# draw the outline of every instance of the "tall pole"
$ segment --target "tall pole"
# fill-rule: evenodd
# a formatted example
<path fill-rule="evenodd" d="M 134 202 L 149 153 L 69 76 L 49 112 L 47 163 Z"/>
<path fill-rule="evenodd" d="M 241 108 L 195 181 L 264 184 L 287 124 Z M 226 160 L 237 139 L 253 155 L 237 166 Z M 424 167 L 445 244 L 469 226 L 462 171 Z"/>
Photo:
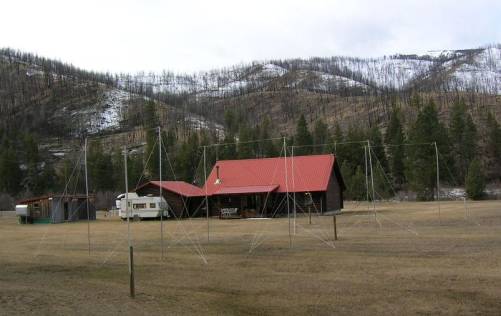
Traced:
<path fill-rule="evenodd" d="M 84 163 L 85 175 L 86 196 L 86 201 L 87 221 L 88 241 L 88 249 L 89 257 L 91 252 L 90 239 L 90 221 L 89 200 L 88 180 L 87 159 L 87 138 L 85 138 L 84 153 L 84 159 L 85 165 Z"/>
<path fill-rule="evenodd" d="M 283 140 L 284 154 L 285 177 L 286 187 L 286 199 L 287 205 L 288 225 L 289 241 L 289 245 L 290 249 L 292 247 L 291 226 L 290 212 L 289 197 L 288 177 L 288 173 L 287 168 L 288 170 L 287 161 L 287 154 L 286 139 L 284 136 Z"/>
<path fill-rule="evenodd" d="M 159 202 L 160 214 L 160 218 L 161 226 L 160 224 L 161 242 L 161 255 L 162 261 L 164 258 L 164 245 L 163 224 L 163 211 L 164 213 L 162 202 L 163 195 L 162 192 L 163 191 L 162 184 L 162 143 L 161 132 L 161 128 L 159 125 L 158 129 L 158 133 L 159 153 Z"/>
<path fill-rule="evenodd" d="M 372 163 L 372 158 L 371 151 L 370 142 L 371 141 L 367 140 L 367 144 L 368 144 L 367 148 L 369 156 L 369 160 L 371 176 L 372 195 L 372 197 L 374 216 L 374 217 L 377 222 L 377 215 L 375 203 L 375 194 L 374 181 Z"/>
<path fill-rule="evenodd" d="M 130 212 L 128 206 L 128 191 L 127 158 L 127 148 L 128 147 L 124 146 L 124 161 L 125 183 L 125 210 L 127 218 L 128 247 L 129 248 L 128 255 L 129 280 L 130 295 L 133 299 L 135 296 L 134 283 L 133 260 L 133 249 L 131 244 L 130 231 Z"/>
<path fill-rule="evenodd" d="M 294 165 L 294 146 L 291 146 L 291 154 L 292 160 L 291 165 L 292 163 L 292 176 L 293 196 L 293 217 L 294 215 L 293 222 L 293 234 L 296 235 L 296 195 L 295 184 Z"/>
<path fill-rule="evenodd" d="M 369 191 L 368 173 L 368 167 L 367 152 L 367 148 L 368 147 L 364 146 L 365 165 L 365 174 L 366 186 L 367 204 L 368 208 L 368 212 L 370 212 L 370 208 Z"/>
<path fill-rule="evenodd" d="M 438 209 L 439 221 L 441 224 L 441 213 L 440 194 L 440 190 L 439 171 L 439 164 L 438 149 L 436 141 L 434 143 L 436 158 L 436 172 L 437 190 L 437 195 Z"/>
<path fill-rule="evenodd" d="M 210 240 L 210 232 L 209 213 L 209 205 L 208 201 L 207 184 L 207 178 L 206 159 L 206 146 L 204 146 L 203 154 L 204 162 L 203 167 L 204 165 L 204 172 L 205 186 L 204 184 L 205 190 L 205 202 L 206 210 L 207 228 L 207 242 L 211 241 Z"/>
<path fill-rule="evenodd" d="M 128 177 L 127 168 L 128 170 L 127 163 L 127 148 L 128 147 L 124 146 L 124 163 L 125 183 L 125 211 L 127 218 L 127 226 L 128 240 L 128 244 L 129 248 L 131 247 L 130 230 L 130 223 L 129 219 L 130 217 L 128 205 Z M 129 264 L 129 272 L 131 271 L 131 268 Z M 130 264 L 130 256 L 129 258 L 129 262 Z"/>

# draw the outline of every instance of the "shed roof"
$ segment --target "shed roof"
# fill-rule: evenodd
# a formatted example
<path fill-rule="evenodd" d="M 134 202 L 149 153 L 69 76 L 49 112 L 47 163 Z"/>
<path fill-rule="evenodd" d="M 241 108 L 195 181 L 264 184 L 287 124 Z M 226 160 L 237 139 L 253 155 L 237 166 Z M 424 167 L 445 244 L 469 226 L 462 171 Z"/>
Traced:
<path fill-rule="evenodd" d="M 262 193 L 263 187 L 277 185 L 276 192 L 307 192 L 326 191 L 335 163 L 335 156 L 331 154 L 317 155 L 286 157 L 234 160 L 227 160 L 217 161 L 209 176 L 205 186 L 201 189 L 203 194 L 206 187 L 208 195 L 219 194 L 224 194 L 220 192 L 233 192 L 231 188 L 242 187 L 246 189 L 238 189 L 247 193 Z M 217 181 L 217 169 L 219 166 L 219 171 L 220 181 Z M 257 191 L 250 192 L 253 186 Z M 344 186 L 340 178 L 341 185 Z"/>
<path fill-rule="evenodd" d="M 192 197 L 203 196 L 204 192 L 198 187 L 183 181 L 161 181 L 162 189 L 181 195 L 185 197 Z M 142 185 L 136 189 L 136 191 L 150 184 L 155 186 L 160 187 L 160 181 L 151 181 Z"/>
<path fill-rule="evenodd" d="M 66 194 L 60 193 L 62 194 L 50 194 L 42 196 L 33 197 L 20 200 L 17 201 L 17 204 L 25 204 L 46 200 L 57 198 L 76 199 L 85 199 L 88 197 L 84 194 Z M 95 198 L 95 194 L 89 194 L 89 199 L 92 199 L 91 200 Z"/>

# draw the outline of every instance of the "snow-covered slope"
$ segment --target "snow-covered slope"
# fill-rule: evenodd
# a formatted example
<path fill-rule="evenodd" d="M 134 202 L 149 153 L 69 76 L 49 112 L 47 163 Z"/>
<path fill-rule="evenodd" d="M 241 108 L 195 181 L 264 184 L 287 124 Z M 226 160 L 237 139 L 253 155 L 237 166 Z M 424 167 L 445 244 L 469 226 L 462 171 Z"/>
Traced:
<path fill-rule="evenodd" d="M 481 92 L 496 94 L 501 94 L 501 47 L 488 47 L 477 54 L 473 56 L 472 60 L 462 57 L 466 60 L 458 66 L 451 75 L 451 82 L 455 83 L 463 90 L 471 90 Z"/>
<path fill-rule="evenodd" d="M 367 59 L 348 57 L 314 58 L 259 62 L 248 65 L 239 65 L 233 67 L 188 75 L 178 75 L 168 72 L 157 74 L 141 74 L 121 79 L 121 87 L 125 88 L 129 85 L 140 85 L 140 90 L 150 89 L 153 93 L 188 94 L 200 97 L 225 97 L 243 94 L 261 89 L 266 89 L 269 84 L 274 84 L 274 89 L 279 88 L 275 81 L 283 77 L 282 88 L 305 88 L 319 91 L 334 92 L 338 89 L 353 88 L 360 88 L 367 91 L 371 89 L 393 89 L 400 90 L 415 86 L 417 81 L 434 76 L 438 70 L 442 73 L 441 78 L 443 86 L 452 90 L 471 90 L 499 94 L 501 90 L 500 77 L 501 45 L 477 49 L 456 51 L 452 50 L 432 51 L 423 56 L 413 55 L 398 55 Z"/>
<path fill-rule="evenodd" d="M 125 109 L 127 101 L 129 97 L 128 93 L 125 91 L 117 89 L 114 89 L 104 92 L 98 103 L 97 102 L 94 106 L 74 111 L 70 114 L 71 118 L 74 122 L 79 122 L 84 125 L 79 128 L 84 129 L 90 134 L 94 134 L 106 130 L 110 130 L 118 128 L 122 119 L 122 114 Z"/>

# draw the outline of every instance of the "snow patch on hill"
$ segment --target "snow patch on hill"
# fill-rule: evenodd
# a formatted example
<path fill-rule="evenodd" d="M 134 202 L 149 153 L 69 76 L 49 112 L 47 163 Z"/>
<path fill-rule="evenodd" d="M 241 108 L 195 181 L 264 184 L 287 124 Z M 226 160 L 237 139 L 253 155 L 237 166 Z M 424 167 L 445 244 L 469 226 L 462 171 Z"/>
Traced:
<path fill-rule="evenodd" d="M 454 72 L 451 77 L 451 82 L 456 83 L 461 90 L 471 90 L 481 92 L 497 94 L 501 94 L 501 47 L 490 47 L 485 49 L 479 54 L 475 55 L 472 62 L 466 62 L 460 65 Z"/>
<path fill-rule="evenodd" d="M 399 89 L 403 88 L 413 79 L 417 76 L 423 74 L 429 70 L 434 64 L 432 61 L 421 59 L 417 59 L 393 57 L 385 57 L 381 58 L 364 60 L 360 59 L 347 59 L 344 61 L 340 62 L 340 66 L 349 70 L 354 73 L 362 76 L 362 78 L 374 83 L 377 87 Z"/>
<path fill-rule="evenodd" d="M 89 134 L 95 134 L 105 130 L 111 130 L 119 128 L 122 118 L 122 114 L 125 109 L 127 102 L 129 98 L 129 94 L 125 91 L 117 89 L 105 91 L 100 101 L 93 106 L 92 107 L 72 112 L 71 115 L 73 122 L 79 122 L 85 125 L 81 127 Z"/>
<path fill-rule="evenodd" d="M 266 77 L 272 77 L 274 78 L 282 76 L 286 73 L 287 73 L 287 69 L 284 68 L 274 64 L 269 63 L 262 65 L 261 76 Z"/>
<path fill-rule="evenodd" d="M 109 129 L 118 128 L 120 122 L 122 118 L 122 113 L 126 103 L 129 98 L 129 95 L 126 91 L 115 89 L 105 92 L 104 100 L 103 105 L 103 111 L 95 116 L 95 120 L 91 124 L 99 131 Z"/>
<path fill-rule="evenodd" d="M 205 129 L 213 131 L 215 131 L 217 136 L 220 140 L 224 138 L 224 127 L 220 124 L 210 121 L 204 118 L 203 116 L 192 114 L 193 115 L 188 115 L 185 119 L 185 123 L 191 128 L 195 130 L 201 130 Z"/>

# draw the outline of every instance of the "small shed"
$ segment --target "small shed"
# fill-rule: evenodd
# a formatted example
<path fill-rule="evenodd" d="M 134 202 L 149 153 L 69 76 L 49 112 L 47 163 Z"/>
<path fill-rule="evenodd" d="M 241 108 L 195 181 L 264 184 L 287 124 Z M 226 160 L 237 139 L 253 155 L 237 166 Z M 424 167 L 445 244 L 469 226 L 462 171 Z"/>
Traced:
<path fill-rule="evenodd" d="M 56 223 L 69 222 L 81 220 L 87 220 L 87 199 L 86 195 L 75 195 L 53 194 L 54 195 L 49 195 L 31 198 L 18 201 L 18 204 L 27 206 L 27 214 L 22 222 L 31 223 Z M 96 211 L 94 205 L 95 198 L 92 194 L 89 198 L 89 217 L 92 221 L 96 219 Z"/>
<path fill-rule="evenodd" d="M 162 189 L 162 194 L 168 205 L 170 213 L 176 217 L 193 217 L 205 215 L 205 211 L 201 209 L 204 207 L 203 202 L 204 192 L 198 187 L 183 181 L 149 181 L 136 189 L 135 192 L 140 196 L 159 196 L 160 192 L 160 186 Z"/>

